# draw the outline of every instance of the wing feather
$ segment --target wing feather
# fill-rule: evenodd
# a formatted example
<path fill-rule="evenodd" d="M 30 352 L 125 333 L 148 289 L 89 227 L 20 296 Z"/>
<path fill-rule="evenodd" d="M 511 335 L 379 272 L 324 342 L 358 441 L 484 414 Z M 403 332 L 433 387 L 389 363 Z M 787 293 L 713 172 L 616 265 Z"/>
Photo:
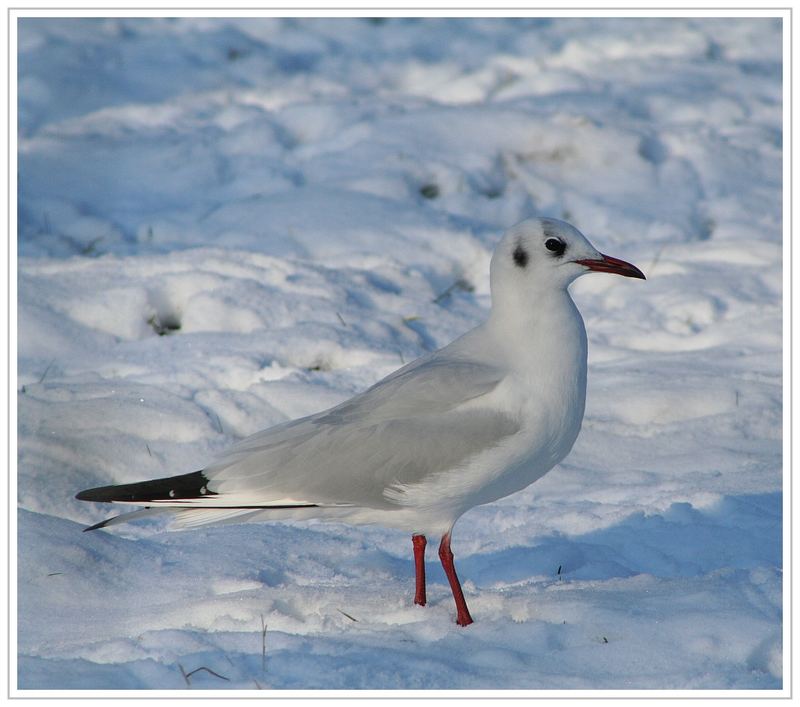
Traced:
<path fill-rule="evenodd" d="M 356 505 L 373 508 L 393 508 L 397 505 L 384 494 L 388 488 L 416 484 L 437 473 L 457 468 L 474 456 L 519 431 L 518 421 L 477 405 L 463 406 L 493 391 L 504 375 L 496 366 L 432 355 L 409 364 L 361 394 L 329 410 L 283 424 L 242 440 L 202 473 L 209 479 L 208 488 L 230 503 L 243 498 L 250 503 L 268 503 L 281 498 L 301 499 L 307 503 Z"/>

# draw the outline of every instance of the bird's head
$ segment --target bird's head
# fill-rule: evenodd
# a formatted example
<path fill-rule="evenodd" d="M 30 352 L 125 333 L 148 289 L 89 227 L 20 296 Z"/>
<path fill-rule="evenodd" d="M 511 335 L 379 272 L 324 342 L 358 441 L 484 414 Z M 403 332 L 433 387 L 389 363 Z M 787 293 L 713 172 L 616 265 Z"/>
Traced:
<path fill-rule="evenodd" d="M 644 274 L 632 264 L 600 253 L 577 229 L 565 222 L 550 218 L 532 218 L 518 224 L 507 231 L 496 248 L 491 263 L 491 285 L 493 297 L 502 296 L 503 292 L 510 290 L 519 293 L 548 290 L 563 290 L 577 277 L 592 271 L 610 273 L 636 278 L 645 279 Z"/>

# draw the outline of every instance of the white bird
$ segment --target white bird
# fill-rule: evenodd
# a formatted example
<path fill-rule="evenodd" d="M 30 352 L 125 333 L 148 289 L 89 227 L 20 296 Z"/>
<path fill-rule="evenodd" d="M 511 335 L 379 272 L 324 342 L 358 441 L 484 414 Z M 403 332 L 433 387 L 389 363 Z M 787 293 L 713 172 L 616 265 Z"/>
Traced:
<path fill-rule="evenodd" d="M 146 509 L 111 518 L 85 530 L 91 530 L 151 513 L 169 510 L 179 526 L 190 527 L 208 523 L 320 518 L 359 524 L 376 524 L 403 529 L 412 534 L 416 579 L 415 604 L 426 604 L 424 556 L 427 534 L 441 535 L 439 556 L 452 590 L 460 626 L 473 623 L 453 564 L 450 542 L 453 524 L 464 512 L 521 490 L 542 477 L 569 453 L 578 435 L 584 413 L 587 370 L 587 342 L 584 324 L 567 288 L 581 274 L 597 271 L 644 279 L 642 272 L 630 263 L 599 253 L 572 225 L 550 218 L 532 218 L 513 227 L 502 237 L 490 262 L 491 310 L 486 321 L 443 348 L 415 360 L 349 400 L 326 411 L 280 424 L 241 440 L 201 471 L 150 481 L 90 489 L 76 494 L 79 500 L 140 505 Z"/>

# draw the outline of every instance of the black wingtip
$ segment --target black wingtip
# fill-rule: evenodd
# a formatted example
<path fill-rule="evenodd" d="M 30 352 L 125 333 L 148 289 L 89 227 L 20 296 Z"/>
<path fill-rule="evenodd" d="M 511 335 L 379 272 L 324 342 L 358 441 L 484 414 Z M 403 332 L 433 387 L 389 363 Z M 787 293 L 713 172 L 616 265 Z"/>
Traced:
<path fill-rule="evenodd" d="M 208 480 L 200 470 L 192 473 L 149 481 L 128 484 L 99 487 L 81 491 L 74 497 L 80 501 L 100 502 L 137 503 L 174 498 L 189 499 L 216 495 L 207 489 Z"/>

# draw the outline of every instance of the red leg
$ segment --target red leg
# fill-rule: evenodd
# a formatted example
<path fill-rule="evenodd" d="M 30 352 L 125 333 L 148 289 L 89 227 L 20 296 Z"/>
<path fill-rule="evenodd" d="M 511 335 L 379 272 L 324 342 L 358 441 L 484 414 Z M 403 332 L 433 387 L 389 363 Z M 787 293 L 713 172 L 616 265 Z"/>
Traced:
<path fill-rule="evenodd" d="M 412 540 L 414 553 L 416 588 L 414 603 L 423 606 L 426 604 L 426 586 L 424 556 L 427 541 L 425 535 L 412 535 Z"/>
<path fill-rule="evenodd" d="M 466 626 L 473 623 L 455 569 L 453 559 L 453 554 L 450 548 L 450 533 L 448 532 L 442 537 L 439 549 L 439 556 L 443 567 L 449 581 L 454 598 L 457 610 L 457 618 L 456 623 L 462 626 Z"/>

